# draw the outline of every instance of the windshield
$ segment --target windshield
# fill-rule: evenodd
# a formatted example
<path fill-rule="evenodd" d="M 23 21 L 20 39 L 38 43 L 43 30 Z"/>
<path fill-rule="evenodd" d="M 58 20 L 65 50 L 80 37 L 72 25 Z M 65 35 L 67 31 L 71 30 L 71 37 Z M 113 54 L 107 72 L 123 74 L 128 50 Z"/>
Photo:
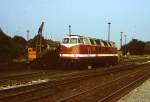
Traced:
<path fill-rule="evenodd" d="M 63 42 L 64 44 L 69 43 L 69 38 L 64 38 Z"/>
<path fill-rule="evenodd" d="M 77 38 L 70 38 L 70 44 L 76 44 L 77 42 Z"/>
<path fill-rule="evenodd" d="M 64 38 L 63 43 L 66 44 L 76 44 L 78 42 L 77 39 L 78 38 Z"/>

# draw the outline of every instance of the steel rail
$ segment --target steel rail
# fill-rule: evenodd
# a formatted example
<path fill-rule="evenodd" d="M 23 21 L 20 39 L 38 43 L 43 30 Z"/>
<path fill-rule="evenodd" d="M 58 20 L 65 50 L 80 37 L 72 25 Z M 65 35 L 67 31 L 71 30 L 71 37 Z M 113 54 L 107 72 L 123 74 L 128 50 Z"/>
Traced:
<path fill-rule="evenodd" d="M 40 76 L 41 75 L 51 75 L 53 77 L 51 74 L 52 73 L 40 72 L 32 72 L 34 73 L 21 74 L 12 76 L 0 77 L 0 83 L 7 82 L 5 81 L 10 81 L 11 79 L 11 81 L 15 80 L 19 80 L 27 78 L 36 77 Z M 117 66 L 115 66 L 112 68 L 105 68 L 90 70 L 91 73 L 91 71 L 96 72 L 99 70 L 103 72 L 104 71 L 108 71 L 113 69 L 117 70 L 118 68 L 119 70 L 123 67 L 128 67 L 133 66 L 131 67 L 135 66 L 135 67 L 140 65 L 132 64 L 125 64 L 127 65 L 122 65 L 117 68 Z M 87 69 L 85 73 L 84 71 L 82 72 L 82 71 L 78 73 L 81 73 L 83 74 L 88 72 Z M 64 74 L 59 74 L 61 75 L 57 75 L 60 76 L 64 76 Z M 76 72 L 72 74 L 79 74 L 77 73 L 79 72 L 76 73 Z M 68 77 L 68 72 L 67 75 Z M 122 70 L 124 70 L 123 68 Z"/>
<path fill-rule="evenodd" d="M 88 90 L 81 92 L 77 94 L 72 95 L 68 97 L 63 98 L 55 102 L 65 102 L 69 100 L 84 94 L 89 92 L 93 92 L 91 91 L 98 89 L 96 88 L 105 87 L 107 85 L 111 85 L 109 84 L 114 83 L 124 78 L 135 75 L 136 74 L 143 71 L 144 70 L 140 70 L 140 71 L 135 72 L 131 74 L 131 73 L 124 76 L 122 76 L 112 81 L 106 83 L 102 85 L 97 86 Z M 100 102 L 102 101 L 97 101 Z M 128 86 L 128 85 L 127 84 L 127 86 Z M 104 102 L 104 101 L 103 100 L 103 102 Z"/>
<path fill-rule="evenodd" d="M 67 79 L 67 80 L 64 79 L 63 81 L 71 80 L 69 82 L 59 83 L 59 84 L 56 84 L 57 87 L 58 85 L 64 85 L 65 84 L 71 83 L 76 81 L 79 81 L 87 78 L 88 79 L 88 76 L 92 76 L 93 77 L 101 75 L 102 76 L 102 75 L 111 74 L 111 73 L 116 73 L 121 71 L 124 71 L 124 70 L 133 70 L 134 68 L 140 67 L 141 65 L 144 65 L 148 63 L 138 64 L 139 65 L 136 64 L 133 66 L 133 64 L 130 65 L 127 65 L 129 67 L 130 66 L 130 67 L 135 67 L 131 69 L 131 68 L 122 69 L 120 70 L 120 67 L 119 70 L 117 69 L 117 70 L 111 70 L 111 69 L 104 70 L 105 72 L 99 73 L 99 72 L 97 72 L 97 70 L 95 71 L 94 69 L 93 72 L 91 75 L 90 74 L 89 75 L 82 75 L 83 73 L 80 74 L 81 75 L 74 78 L 73 77 L 71 79 Z M 43 96 L 42 96 L 37 99 L 39 99 L 42 98 Z M 57 80 L 58 82 L 62 80 Z M 81 79 L 77 79 L 77 78 L 81 78 Z M 123 66 L 123 67 L 126 67 L 126 66 Z M 44 96 L 45 98 L 46 96 Z M 93 74 L 93 73 L 95 73 Z"/>
<path fill-rule="evenodd" d="M 150 76 L 150 73 L 147 74 L 139 78 L 125 86 L 113 92 L 107 96 L 99 100 L 98 102 L 105 102 L 115 95 L 128 88 L 129 87 L 134 85 L 138 82 L 139 82 L 149 76 Z"/>
<path fill-rule="evenodd" d="M 33 88 L 25 91 L 24 91 L 11 95 L 9 95 L 4 97 L 0 97 L 0 100 L 3 99 L 10 97 L 12 97 L 22 95 L 29 94 L 33 92 L 41 91 L 42 90 L 46 90 L 47 88 L 51 88 L 50 87 L 55 85 L 56 86 L 62 85 L 70 83 L 81 80 L 83 80 L 83 78 L 86 79 L 84 78 L 88 78 L 88 76 L 93 76 L 93 77 L 97 75 L 102 75 L 110 73 L 111 73 L 114 71 L 107 71 L 104 73 L 99 73 L 99 71 L 92 71 L 92 73 L 90 71 L 88 72 L 92 74 L 86 74 L 88 75 L 82 74 L 85 73 L 85 72 L 78 74 L 78 77 L 76 74 L 72 74 L 72 77 L 70 74 L 69 79 L 67 75 L 63 78 L 64 77 L 60 76 L 61 78 L 62 79 L 58 79 L 58 76 L 56 79 L 54 78 L 51 80 L 47 82 L 42 84 L 40 84 L 36 85 L 40 87 L 36 87 L 34 84 L 35 88 L 34 89 L 31 85 L 30 87 Z M 38 99 L 46 96 L 44 95 L 43 97 L 41 94 L 41 97 L 30 99 L 33 100 Z M 115 72 L 120 71 L 118 70 L 116 71 Z M 140 65 L 135 65 L 138 66 Z M 130 69 L 132 69 L 131 67 Z"/>

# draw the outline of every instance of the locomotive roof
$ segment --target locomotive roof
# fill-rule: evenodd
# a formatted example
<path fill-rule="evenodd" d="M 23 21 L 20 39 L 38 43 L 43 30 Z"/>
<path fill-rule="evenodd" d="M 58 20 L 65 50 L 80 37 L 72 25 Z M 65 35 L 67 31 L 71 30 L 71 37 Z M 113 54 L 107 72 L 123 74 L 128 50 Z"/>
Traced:
<path fill-rule="evenodd" d="M 68 35 L 63 38 L 81 38 L 79 37 L 83 38 L 87 38 L 95 40 L 100 40 L 106 42 L 114 43 L 116 42 L 105 40 L 97 38 L 88 37 L 79 35 Z"/>
<path fill-rule="evenodd" d="M 64 38 L 71 37 L 82 37 L 84 36 L 76 35 L 68 35 Z"/>

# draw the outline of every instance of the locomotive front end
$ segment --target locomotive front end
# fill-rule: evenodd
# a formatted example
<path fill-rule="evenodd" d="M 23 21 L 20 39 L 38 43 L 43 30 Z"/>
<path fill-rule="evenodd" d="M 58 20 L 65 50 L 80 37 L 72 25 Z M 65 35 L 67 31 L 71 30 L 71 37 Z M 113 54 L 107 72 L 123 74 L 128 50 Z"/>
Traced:
<path fill-rule="evenodd" d="M 78 62 L 79 60 L 79 56 L 78 56 L 80 53 L 80 49 L 79 40 L 78 36 L 73 35 L 65 37 L 64 38 L 61 44 L 60 45 L 60 56 L 59 54 L 61 61 L 70 63 L 71 62 Z"/>

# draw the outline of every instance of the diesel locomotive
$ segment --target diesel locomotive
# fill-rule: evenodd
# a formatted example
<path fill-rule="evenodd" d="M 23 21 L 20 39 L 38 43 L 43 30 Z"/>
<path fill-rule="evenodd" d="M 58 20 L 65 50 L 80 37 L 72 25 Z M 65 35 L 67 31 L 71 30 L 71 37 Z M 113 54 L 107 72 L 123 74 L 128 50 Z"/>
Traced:
<path fill-rule="evenodd" d="M 69 35 L 65 37 L 64 38 L 61 44 L 60 43 L 59 52 L 59 56 L 61 61 L 64 65 L 68 65 L 68 64 L 72 66 L 75 65 L 88 65 L 92 66 L 97 65 L 109 64 L 114 65 L 112 64 L 117 64 L 119 60 L 118 58 L 117 47 L 116 47 L 114 42 L 95 38 L 82 36 L 78 35 Z"/>

